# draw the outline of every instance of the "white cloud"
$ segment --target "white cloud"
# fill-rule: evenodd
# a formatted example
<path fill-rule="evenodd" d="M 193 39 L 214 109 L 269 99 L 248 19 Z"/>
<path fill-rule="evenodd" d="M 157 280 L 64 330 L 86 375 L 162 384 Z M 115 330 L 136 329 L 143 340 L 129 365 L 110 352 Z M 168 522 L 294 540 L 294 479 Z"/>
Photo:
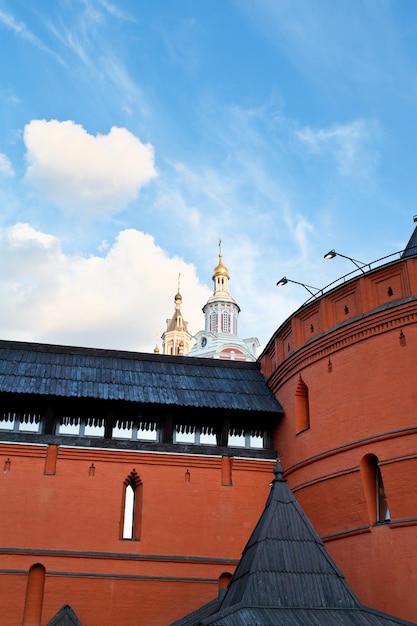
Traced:
<path fill-rule="evenodd" d="M 296 138 L 314 154 L 328 156 L 336 159 L 339 173 L 344 176 L 362 175 L 372 169 L 377 159 L 376 153 L 367 149 L 367 145 L 373 134 L 373 128 L 362 120 L 357 120 L 348 124 L 342 125 L 337 125 L 327 128 L 314 129 L 308 126 L 296 131 Z"/>
<path fill-rule="evenodd" d="M 0 265 L 1 269 L 0 292 L 0 322 L 3 338 L 132 350 L 152 351 L 157 341 L 161 347 L 160 336 L 166 328 L 166 319 L 174 313 L 174 298 L 177 288 L 178 274 L 181 273 L 181 292 L 183 296 L 183 315 L 189 322 L 189 332 L 197 332 L 203 325 L 201 306 L 210 295 L 210 291 L 199 283 L 194 266 L 177 257 L 169 257 L 155 242 L 152 236 L 133 229 L 121 231 L 104 256 L 83 257 L 64 255 L 58 238 L 35 230 L 27 224 L 17 224 L 0 231 Z"/>
<path fill-rule="evenodd" d="M 96 217 L 107 216 L 122 211 L 133 200 L 137 198 L 141 188 L 157 176 L 154 161 L 154 150 L 150 144 L 144 144 L 135 136 L 126 129 L 113 127 L 107 135 L 92 136 L 81 126 L 72 121 L 42 120 L 34 120 L 25 126 L 24 135 L 27 164 L 26 179 L 32 185 L 46 198 L 57 206 L 70 212 L 83 212 L 87 215 Z"/>
<path fill-rule="evenodd" d="M 4 154 L 0 153 L 0 174 L 2 174 L 8 176 L 14 176 L 14 171 L 11 163 L 7 156 Z"/>

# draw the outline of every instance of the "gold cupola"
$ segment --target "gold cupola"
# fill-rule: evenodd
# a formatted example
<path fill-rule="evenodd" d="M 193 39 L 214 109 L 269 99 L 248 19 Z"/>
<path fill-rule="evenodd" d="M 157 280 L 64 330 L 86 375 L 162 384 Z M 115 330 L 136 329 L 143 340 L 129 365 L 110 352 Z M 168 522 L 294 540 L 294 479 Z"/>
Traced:
<path fill-rule="evenodd" d="M 219 254 L 218 252 L 219 260 L 218 265 L 214 269 L 212 279 L 214 283 L 214 293 L 220 292 L 224 292 L 228 293 L 228 284 L 229 276 L 227 267 L 223 263 L 222 259 L 221 244 L 221 239 L 219 242 Z"/>

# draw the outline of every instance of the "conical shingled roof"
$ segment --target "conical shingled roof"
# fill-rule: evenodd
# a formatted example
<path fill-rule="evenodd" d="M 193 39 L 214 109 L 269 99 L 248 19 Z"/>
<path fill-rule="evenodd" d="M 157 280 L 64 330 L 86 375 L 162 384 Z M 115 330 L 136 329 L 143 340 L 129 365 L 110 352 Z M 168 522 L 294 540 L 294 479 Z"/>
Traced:
<path fill-rule="evenodd" d="M 244 600 L 245 605 L 277 607 L 299 607 L 312 608 L 339 607 L 351 608 L 358 607 L 359 603 L 345 580 L 343 575 L 328 554 L 322 542 L 288 487 L 282 473 L 281 465 L 277 463 L 275 470 L 275 479 L 264 511 L 245 549 L 222 604 L 222 610 Z"/>
<path fill-rule="evenodd" d="M 417 626 L 408 622 L 362 606 L 346 582 L 343 575 L 327 552 L 321 540 L 288 487 L 278 461 L 274 470 L 275 476 L 265 509 L 247 544 L 221 604 L 213 603 L 215 613 L 210 616 L 203 617 L 195 613 L 196 620 L 190 620 L 191 615 L 175 623 L 179 626 L 336 626 Z"/>
<path fill-rule="evenodd" d="M 49 621 L 47 626 L 82 626 L 82 625 L 72 608 L 68 605 L 64 605 L 53 618 Z"/>
<path fill-rule="evenodd" d="M 405 257 L 413 256 L 417 254 L 417 228 L 416 226 L 408 242 L 406 247 L 403 252 L 401 256 L 402 258 Z M 417 221 L 417 217 L 415 217 L 414 220 Z"/>

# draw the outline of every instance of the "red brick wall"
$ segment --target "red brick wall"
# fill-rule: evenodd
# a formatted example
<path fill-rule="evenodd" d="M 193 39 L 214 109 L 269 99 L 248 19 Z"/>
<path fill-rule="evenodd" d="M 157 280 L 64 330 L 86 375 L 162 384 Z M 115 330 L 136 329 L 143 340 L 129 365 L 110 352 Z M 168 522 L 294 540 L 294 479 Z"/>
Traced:
<path fill-rule="evenodd" d="M 232 486 L 222 486 L 222 461 L 220 457 L 211 457 L 69 448 L 58 448 L 55 473 L 46 474 L 47 446 L 0 444 L 0 496 L 3 504 L 0 519 L 1 553 L 0 562 L 0 595 L 2 599 L 2 621 L 9 626 L 22 626 L 28 571 L 34 563 L 41 563 L 46 569 L 41 625 L 46 624 L 65 603 L 71 606 L 83 624 L 91 626 L 165 626 L 217 596 L 219 577 L 226 572 L 232 572 L 244 546 L 266 503 L 274 462 L 234 458 L 231 462 Z M 134 468 L 143 482 L 143 507 L 141 541 L 119 539 L 123 482 Z M 6 459 L 10 459 L 10 471 L 3 472 Z M 94 477 L 88 470 L 93 462 L 95 467 Z"/>

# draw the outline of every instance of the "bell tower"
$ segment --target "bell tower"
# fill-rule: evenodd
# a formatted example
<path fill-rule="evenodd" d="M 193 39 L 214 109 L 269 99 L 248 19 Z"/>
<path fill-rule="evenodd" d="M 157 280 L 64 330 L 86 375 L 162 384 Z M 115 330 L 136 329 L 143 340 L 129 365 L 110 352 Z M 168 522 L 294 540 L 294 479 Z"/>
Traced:
<path fill-rule="evenodd" d="M 182 297 L 180 291 L 180 273 L 178 279 L 178 287 L 177 292 L 174 298 L 175 306 L 174 314 L 171 318 L 166 320 L 167 328 L 162 337 L 162 354 L 175 355 L 185 355 L 190 351 L 190 347 L 192 336 L 188 331 L 188 323 L 184 319 L 181 311 Z"/>
<path fill-rule="evenodd" d="M 213 294 L 207 301 L 203 308 L 205 319 L 205 330 L 197 333 L 194 337 L 196 341 L 191 350 L 190 356 L 246 361 L 256 361 L 256 351 L 259 346 L 258 338 L 242 339 L 238 336 L 238 317 L 241 309 L 229 292 L 229 282 L 230 278 L 228 268 L 224 265 L 220 239 L 219 243 L 218 264 L 214 269 L 212 278 L 214 286 Z"/>
<path fill-rule="evenodd" d="M 218 256 L 219 260 L 217 265 L 214 269 L 212 278 L 214 285 L 214 292 L 203 308 L 205 316 L 205 330 L 209 332 L 217 333 L 221 335 L 237 336 L 238 332 L 238 317 L 240 309 L 234 299 L 230 294 L 228 288 L 229 275 L 227 267 L 223 264 L 220 239 Z"/>

